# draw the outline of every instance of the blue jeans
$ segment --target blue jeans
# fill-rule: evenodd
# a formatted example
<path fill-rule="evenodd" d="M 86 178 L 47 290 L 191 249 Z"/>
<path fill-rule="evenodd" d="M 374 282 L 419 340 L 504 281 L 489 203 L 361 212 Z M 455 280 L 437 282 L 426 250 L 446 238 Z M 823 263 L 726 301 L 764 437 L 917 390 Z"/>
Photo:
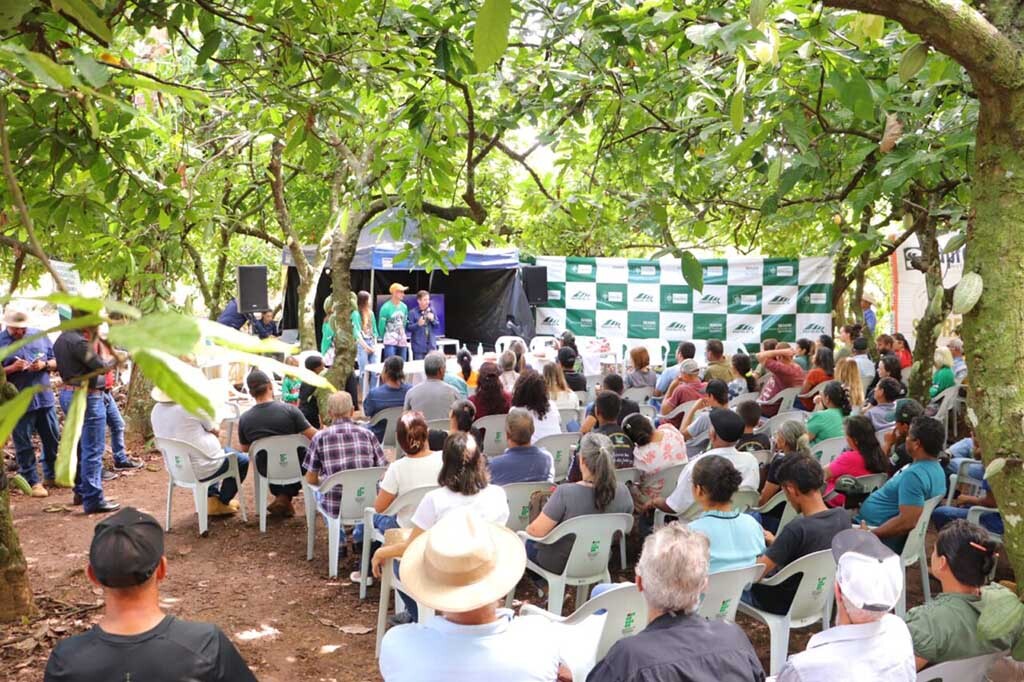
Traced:
<path fill-rule="evenodd" d="M 949 506 L 939 506 L 933 512 L 931 519 L 935 526 L 937 531 L 941 531 L 944 526 L 956 519 L 966 519 L 968 515 L 968 508 L 964 508 Z M 982 514 L 980 518 L 980 525 L 990 532 L 1002 535 L 1004 532 L 1004 525 L 1000 514 L 996 512 L 988 512 Z"/>
<path fill-rule="evenodd" d="M 90 392 L 87 397 L 83 426 L 78 449 L 80 481 L 75 485 L 75 491 L 82 499 L 84 512 L 91 512 L 104 502 L 102 483 L 102 461 L 106 440 L 106 410 L 103 392 Z M 59 395 L 61 407 L 67 417 L 74 394 L 72 389 L 63 389 Z"/>
<path fill-rule="evenodd" d="M 58 421 L 55 408 L 51 406 L 28 411 L 19 419 L 12 432 L 19 472 L 30 485 L 36 485 L 39 481 L 37 470 L 37 457 L 32 441 L 32 433 L 38 433 L 42 444 L 43 455 L 42 466 L 44 480 L 54 480 L 56 475 L 54 468 L 57 456 L 60 435 Z"/>
<path fill-rule="evenodd" d="M 974 443 L 972 438 L 964 438 L 951 445 L 947 450 L 951 458 L 971 458 L 974 447 Z"/>
<path fill-rule="evenodd" d="M 392 356 L 396 355 L 403 358 L 403 361 L 407 356 L 407 346 L 384 345 L 382 353 L 382 361 Z"/>
<path fill-rule="evenodd" d="M 125 423 L 111 391 L 103 393 L 106 416 L 106 425 L 110 433 L 110 440 L 114 461 L 119 464 L 127 463 L 128 459 L 126 451 L 124 439 Z"/>
<path fill-rule="evenodd" d="M 371 353 L 366 351 L 362 344 L 357 342 L 357 362 L 360 375 L 364 373 L 368 364 L 373 364 L 377 362 L 375 352 Z M 373 389 L 379 382 L 379 376 L 376 374 L 372 374 L 369 378 L 368 388 Z"/>
<path fill-rule="evenodd" d="M 217 496 L 222 503 L 226 504 L 234 498 L 238 491 L 238 482 L 233 478 L 223 479 L 219 484 L 211 485 L 208 489 L 208 496 Z M 237 458 L 239 474 L 242 481 L 244 481 L 246 477 L 249 465 L 249 457 L 244 453 L 239 452 L 225 447 L 225 451 L 235 453 Z M 209 480 L 227 472 L 230 465 L 229 459 L 225 458 L 216 473 L 204 480 Z"/>
<path fill-rule="evenodd" d="M 968 456 L 966 457 L 953 457 L 947 466 L 947 473 L 952 474 L 958 474 L 961 463 L 966 461 L 971 463 L 966 472 L 968 477 L 981 482 L 984 478 L 984 464 Z"/>

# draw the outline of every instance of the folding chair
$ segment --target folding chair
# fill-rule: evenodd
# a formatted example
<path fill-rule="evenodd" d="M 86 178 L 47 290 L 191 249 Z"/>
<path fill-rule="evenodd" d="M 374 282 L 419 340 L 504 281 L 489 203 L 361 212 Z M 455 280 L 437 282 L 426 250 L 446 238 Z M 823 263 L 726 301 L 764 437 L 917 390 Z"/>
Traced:
<path fill-rule="evenodd" d="M 728 404 L 729 408 L 734 408 L 744 402 L 756 401 L 759 396 L 759 392 L 749 392 L 741 394 L 730 400 Z"/>
<path fill-rule="evenodd" d="M 514 531 L 525 530 L 529 523 L 529 508 L 531 497 L 534 492 L 551 490 L 553 486 L 552 482 L 545 481 L 541 482 L 529 482 L 505 484 L 501 486 L 506 494 L 510 511 L 506 526 Z"/>
<path fill-rule="evenodd" d="M 987 674 L 989 670 L 997 661 L 1006 656 L 1007 652 L 997 652 L 995 653 L 964 659 L 950 661 L 925 668 L 917 673 L 917 682 L 985 682 L 988 678 Z"/>
<path fill-rule="evenodd" d="M 647 623 L 647 602 L 633 583 L 618 583 L 581 605 L 570 616 L 562 617 L 531 604 L 522 605 L 520 616 L 541 616 L 567 630 L 562 639 L 565 644 L 562 651 L 563 661 L 570 669 L 574 680 L 583 681 L 618 640 L 634 635 L 643 630 Z"/>
<path fill-rule="evenodd" d="M 805 422 L 811 413 L 800 410 L 791 410 L 789 411 L 782 411 L 767 420 L 759 426 L 755 428 L 754 433 L 759 434 L 763 433 L 772 436 L 776 428 L 786 421 L 795 420 Z"/>
<path fill-rule="evenodd" d="M 573 452 L 580 439 L 580 433 L 566 433 L 562 434 L 547 436 L 536 441 L 535 446 L 548 452 L 552 455 L 554 466 L 554 482 L 565 481 L 571 462 Z"/>
<path fill-rule="evenodd" d="M 746 567 L 716 572 L 709 575 L 707 587 L 701 597 L 701 602 L 698 608 L 698 614 L 711 620 L 725 620 L 735 622 L 735 616 L 743 591 L 760 578 L 766 567 L 762 564 L 755 564 Z"/>
<path fill-rule="evenodd" d="M 915 526 L 908 535 L 901 554 L 902 563 L 905 568 L 918 562 L 921 573 L 922 587 L 925 603 L 931 600 L 928 566 L 928 556 L 926 550 L 926 535 L 930 519 L 933 511 L 943 499 L 941 495 L 926 500 L 923 506 L 921 514 Z M 903 619 L 906 613 L 906 585 L 905 583 L 896 610 L 896 615 Z"/>
<path fill-rule="evenodd" d="M 836 437 L 820 441 L 811 447 L 812 453 L 818 460 L 822 467 L 825 467 L 838 457 L 844 451 L 849 449 L 849 445 L 845 437 Z"/>
<path fill-rule="evenodd" d="M 382 447 L 397 447 L 396 430 L 397 423 L 403 413 L 403 407 L 397 406 L 384 409 L 374 415 L 371 419 L 368 426 L 374 426 L 378 424 L 382 421 L 386 421 L 385 431 L 381 443 Z"/>
<path fill-rule="evenodd" d="M 800 388 L 795 387 L 784 389 L 776 394 L 772 399 L 760 402 L 762 406 L 779 404 L 778 414 L 792 410 L 796 399 L 800 394 Z"/>
<path fill-rule="evenodd" d="M 564 521 L 542 538 L 534 538 L 520 530 L 519 535 L 524 540 L 531 540 L 542 545 L 549 545 L 565 537 L 574 536 L 573 545 L 565 567 L 560 574 L 553 573 L 527 559 L 527 567 L 547 581 L 549 590 L 548 611 L 561 616 L 566 586 L 577 586 L 576 603 L 585 602 L 590 585 L 600 582 L 610 582 L 608 566 L 613 539 L 616 532 L 626 533 L 633 527 L 633 514 L 610 513 L 578 516 Z M 506 597 L 506 607 L 511 607 L 514 589 Z"/>
<path fill-rule="evenodd" d="M 156 437 L 155 446 L 161 451 L 169 477 L 167 492 L 165 531 L 170 532 L 173 491 L 175 486 L 192 490 L 198 519 L 200 535 L 205 537 L 208 533 L 208 492 L 210 487 L 228 478 L 234 478 L 240 492 L 242 480 L 239 472 L 236 454 L 225 452 L 223 457 L 229 461 L 229 467 L 226 472 L 206 481 L 199 481 L 194 472 L 189 454 L 195 453 L 198 457 L 207 457 L 191 443 L 175 439 Z M 247 521 L 244 503 L 241 493 L 238 498 L 242 520 Z"/>
<path fill-rule="evenodd" d="M 507 449 L 508 445 L 505 429 L 505 425 L 507 414 L 498 414 L 494 415 L 489 415 L 476 420 L 472 426 L 483 431 L 483 453 L 490 456 L 500 455 Z"/>
<path fill-rule="evenodd" d="M 767 625 L 770 633 L 770 676 L 778 675 L 788 655 L 790 629 L 807 627 L 821 621 L 823 629 L 828 629 L 834 592 L 834 581 L 836 565 L 830 548 L 801 557 L 784 567 L 774 575 L 760 582 L 763 586 L 776 586 L 798 574 L 802 575 L 788 613 L 784 615 L 772 614 L 742 602 L 737 606 L 740 612 Z"/>
<path fill-rule="evenodd" d="M 316 493 L 324 495 L 338 486 L 343 486 L 339 515 L 335 517 L 326 517 L 329 548 L 329 577 L 333 578 L 338 576 L 338 554 L 340 547 L 340 534 L 343 526 L 353 526 L 363 520 L 362 510 L 375 499 L 378 483 L 384 475 L 386 467 L 374 467 L 340 471 L 328 477 L 315 487 L 304 480 L 303 487 L 306 501 L 305 508 L 307 527 L 307 561 L 311 561 L 313 557 L 316 517 L 321 508 Z M 364 529 L 364 533 L 370 529 Z"/>
<path fill-rule="evenodd" d="M 309 445 L 309 439 L 300 433 L 294 435 L 274 436 L 256 440 L 251 444 L 249 451 L 253 475 L 255 504 L 259 517 L 259 528 L 261 533 L 265 533 L 267 525 L 267 501 L 269 497 L 269 488 L 271 484 L 282 485 L 301 483 L 303 479 L 301 464 L 305 451 Z M 256 466 L 256 459 L 262 454 L 266 459 L 266 476 L 261 476 Z"/>
<path fill-rule="evenodd" d="M 360 567 L 360 586 L 359 599 L 364 600 L 366 596 L 372 547 L 372 542 L 384 543 L 384 534 L 375 528 L 373 521 L 376 512 L 374 507 L 366 506 L 363 510 L 362 522 L 364 527 Z M 400 493 L 381 514 L 390 516 L 394 516 L 407 509 L 415 509 L 426 494 L 438 487 L 429 485 L 414 488 Z"/>

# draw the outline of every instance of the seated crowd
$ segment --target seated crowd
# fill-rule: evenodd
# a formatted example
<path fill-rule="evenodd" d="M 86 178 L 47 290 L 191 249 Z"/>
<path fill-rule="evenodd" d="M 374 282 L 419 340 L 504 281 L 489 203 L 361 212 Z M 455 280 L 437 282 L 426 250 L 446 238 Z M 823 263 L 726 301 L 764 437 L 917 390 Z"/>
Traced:
<path fill-rule="evenodd" d="M 756 356 L 725 356 L 722 342 L 708 342 L 703 369 L 690 342 L 678 344 L 675 364 L 658 376 L 646 350 L 632 352 L 630 372 L 605 374 L 589 405 L 581 405 L 577 391 L 587 390 L 573 348 L 564 344 L 554 361 L 531 368 L 515 348 L 475 369 L 460 356 L 459 385 L 446 380 L 446 358 L 430 352 L 424 360 L 425 382 L 409 387 L 398 355 L 386 359 L 380 383 L 365 395 L 361 413 L 349 392 L 327 397 L 323 425 L 308 418 L 301 404 L 317 404 L 301 386 L 298 408 L 274 399 L 271 378 L 256 369 L 245 380 L 255 404 L 239 421 L 239 470 L 243 478 L 252 458 L 265 475 L 267 453 L 257 446 L 264 437 L 301 434 L 311 440 L 300 465 L 312 488 L 338 471 L 386 466 L 373 506 L 375 531 L 404 529 L 401 538 L 373 544 L 370 566 L 375 579 L 390 570 L 400 581 L 404 612 L 390 618 L 379 656 L 384 680 L 447 680 L 492 677 L 511 680 L 571 680 L 563 652 L 564 636 L 549 620 L 497 607 L 526 574 L 543 590 L 543 575 L 564 572 L 576 539 L 570 535 L 550 543 L 544 538 L 573 518 L 606 514 L 635 514 L 634 532 L 646 536 L 635 570 L 635 586 L 646 603 L 648 620 L 636 635 L 619 640 L 591 670 L 587 680 L 765 680 L 764 670 L 745 632 L 734 623 L 699 616 L 702 597 L 719 572 L 761 564 L 765 570 L 741 595 L 743 605 L 785 617 L 797 596 L 800 574 L 777 583 L 772 577 L 804 557 L 830 549 L 835 561 L 835 627 L 822 631 L 774 673 L 778 681 L 914 680 L 917 669 L 945 661 L 1008 650 L 1022 633 L 987 639 L 977 633 L 982 590 L 1005 589 L 989 584 L 997 556 L 995 513 L 979 527 L 964 520 L 967 506 L 995 504 L 985 484 L 978 495 L 963 494 L 933 512 L 939 532 L 929 564 L 942 593 L 901 617 L 891 614 L 905 589 L 902 548 L 936 498 L 946 496 L 946 474 L 973 471 L 974 441 L 952 445 L 960 456 L 944 470 L 947 426 L 906 395 L 901 379 L 906 340 L 878 338 L 879 361 L 871 360 L 857 326 L 843 329 L 840 352 L 829 337 L 793 344 L 768 341 Z M 254 679 L 232 645 L 215 627 L 177 621 L 159 611 L 157 584 L 167 574 L 159 525 L 130 507 L 96 527 L 88 576 L 105 590 L 109 614 L 93 630 L 58 645 L 47 668 L 48 679 L 118 679 L 126 665 L 142 680 L 160 643 L 142 644 L 157 629 L 194 644 L 192 657 L 178 656 L 172 664 L 186 670 L 215 665 L 218 674 L 190 673 L 196 679 Z M 194 418 L 159 392 L 152 419 L 156 435 L 196 443 L 194 467 L 201 480 L 221 473 L 223 451 L 213 424 Z M 551 483 L 534 493 L 523 539 L 505 527 L 511 514 L 504 486 L 517 483 Z M 568 425 L 580 434 L 563 481 L 543 440 L 564 433 Z M 488 457 L 476 421 L 490 415 L 504 416 L 505 452 Z M 210 489 L 210 514 L 233 514 L 237 485 L 231 478 Z M 290 517 L 300 485 L 271 485 L 270 514 Z M 390 407 L 403 408 L 393 427 L 396 456 L 391 463 L 382 445 L 388 424 L 363 422 Z M 338 517 L 343 490 L 339 486 L 310 500 L 322 515 Z M 934 396 L 944 391 L 956 368 L 937 352 Z M 403 493 L 430 486 L 417 505 L 395 510 L 394 503 Z M 626 393 L 645 388 L 659 415 Z M 826 462 L 817 448 L 835 440 L 842 445 Z M 580 419 L 566 422 L 558 411 L 577 409 Z M 787 388 L 804 394 L 788 403 L 780 398 Z M 364 529 L 357 524 L 352 534 L 358 548 Z M 420 621 L 423 605 L 439 614 Z M 355 570 L 352 582 L 373 581 Z M 857 487 L 872 476 L 872 488 Z"/>

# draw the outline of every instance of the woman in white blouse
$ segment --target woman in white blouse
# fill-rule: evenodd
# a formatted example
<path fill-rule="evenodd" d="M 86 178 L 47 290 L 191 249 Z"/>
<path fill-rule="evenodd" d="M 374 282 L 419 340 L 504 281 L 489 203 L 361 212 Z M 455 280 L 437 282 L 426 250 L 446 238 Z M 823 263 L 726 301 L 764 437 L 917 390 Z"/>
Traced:
<path fill-rule="evenodd" d="M 511 407 L 523 408 L 529 412 L 534 422 L 533 444 L 545 437 L 562 433 L 560 417 L 556 404 L 550 399 L 545 381 L 541 375 L 534 370 L 528 369 L 520 375 L 515 385 L 511 401 Z"/>
<path fill-rule="evenodd" d="M 570 389 L 565 379 L 564 373 L 559 363 L 549 362 L 543 366 L 543 375 L 550 399 L 554 402 L 557 409 L 578 409 L 580 405 L 578 395 Z"/>

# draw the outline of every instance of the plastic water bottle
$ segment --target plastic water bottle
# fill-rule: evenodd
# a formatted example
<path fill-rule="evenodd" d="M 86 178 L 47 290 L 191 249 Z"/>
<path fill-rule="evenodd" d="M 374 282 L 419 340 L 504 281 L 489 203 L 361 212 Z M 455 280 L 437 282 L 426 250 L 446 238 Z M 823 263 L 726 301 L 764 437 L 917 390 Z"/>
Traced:
<path fill-rule="evenodd" d="M 483 354 L 483 347 L 481 342 L 478 342 L 476 353 L 477 356 L 482 356 Z"/>

